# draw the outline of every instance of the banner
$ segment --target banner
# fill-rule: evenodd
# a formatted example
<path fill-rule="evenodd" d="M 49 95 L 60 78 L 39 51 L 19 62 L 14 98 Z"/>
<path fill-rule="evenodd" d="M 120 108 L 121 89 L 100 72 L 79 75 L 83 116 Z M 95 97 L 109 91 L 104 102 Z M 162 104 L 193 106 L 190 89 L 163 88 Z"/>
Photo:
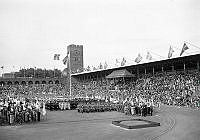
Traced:
<path fill-rule="evenodd" d="M 180 54 L 180 56 L 188 49 L 190 48 L 185 44 L 187 43 L 184 43 L 182 50 Z"/>

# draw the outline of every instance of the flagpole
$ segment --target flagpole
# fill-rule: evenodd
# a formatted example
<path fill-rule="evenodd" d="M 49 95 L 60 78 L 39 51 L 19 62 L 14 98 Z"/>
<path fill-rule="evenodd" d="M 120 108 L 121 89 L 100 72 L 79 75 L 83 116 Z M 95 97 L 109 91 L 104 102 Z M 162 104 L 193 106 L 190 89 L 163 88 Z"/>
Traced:
<path fill-rule="evenodd" d="M 71 85 L 72 87 L 71 78 L 71 66 L 70 59 L 71 55 L 70 57 L 70 51 L 69 54 L 69 59 L 68 57 L 69 61 L 68 60 L 69 64 L 69 78 L 70 82 L 69 80 L 70 84 L 70 98 L 72 96 L 72 92 Z"/>
<path fill-rule="evenodd" d="M 25 77 L 25 66 L 24 68 L 24 79 Z"/>
<path fill-rule="evenodd" d="M 199 47 L 188 42 L 185 41 L 183 42 L 191 45 L 196 48 L 200 49 L 200 47 Z"/>
<path fill-rule="evenodd" d="M 14 69 L 15 67 L 13 65 L 13 79 L 14 77 Z"/>
<path fill-rule="evenodd" d="M 46 69 L 44 67 L 44 79 L 46 76 Z"/>
<path fill-rule="evenodd" d="M 1 67 L 2 71 L 2 78 L 4 74 L 4 66 Z"/>
<path fill-rule="evenodd" d="M 35 71 L 36 67 L 34 67 L 34 79 L 35 77 Z"/>
<path fill-rule="evenodd" d="M 55 64 L 54 67 L 54 77 L 52 78 L 55 78 Z"/>

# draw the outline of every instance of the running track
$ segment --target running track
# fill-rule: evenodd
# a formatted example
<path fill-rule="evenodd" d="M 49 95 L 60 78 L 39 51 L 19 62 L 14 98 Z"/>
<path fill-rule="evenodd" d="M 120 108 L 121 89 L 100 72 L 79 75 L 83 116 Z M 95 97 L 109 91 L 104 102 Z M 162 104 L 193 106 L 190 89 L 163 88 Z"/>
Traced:
<path fill-rule="evenodd" d="M 139 117 L 127 116 L 121 113 L 117 112 L 90 113 L 79 113 L 76 111 L 56 111 L 48 112 L 47 119 L 43 121 L 38 123 L 30 124 L 15 126 L 0 126 L 0 140 L 64 140 L 158 140 L 156 139 L 165 140 L 200 140 L 200 110 L 196 110 L 187 108 L 182 108 L 166 106 L 162 106 L 152 117 L 150 116 L 143 118 L 144 119 L 160 122 L 161 126 L 157 127 L 137 129 L 138 130 L 129 130 L 114 126 L 110 123 L 114 120 L 126 119 L 141 118 Z"/>

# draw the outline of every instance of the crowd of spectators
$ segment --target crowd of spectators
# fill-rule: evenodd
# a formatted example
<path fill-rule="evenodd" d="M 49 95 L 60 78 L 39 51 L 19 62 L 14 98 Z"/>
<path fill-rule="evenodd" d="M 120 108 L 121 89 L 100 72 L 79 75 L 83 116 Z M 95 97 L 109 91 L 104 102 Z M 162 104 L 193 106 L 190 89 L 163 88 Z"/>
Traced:
<path fill-rule="evenodd" d="M 118 78 L 110 80 L 103 78 L 99 79 L 95 79 L 84 81 L 80 81 L 72 86 L 72 91 L 75 97 L 85 97 L 109 100 L 110 101 L 112 100 L 120 102 L 126 102 L 128 98 L 130 102 L 140 102 L 138 101 L 147 102 L 152 102 L 157 105 L 162 103 L 163 104 L 180 106 L 184 106 L 197 108 L 200 107 L 200 71 L 175 71 L 173 72 L 164 72 L 153 74 L 146 74 L 140 75 L 140 77 L 136 79 L 128 79 Z"/>
<path fill-rule="evenodd" d="M 137 80 L 136 85 L 134 90 L 136 94 L 144 97 L 145 98 L 149 99 L 153 98 L 155 100 L 164 104 L 181 106 L 200 107 L 200 92 L 199 94 L 200 88 L 200 73 L 197 71 L 189 71 L 185 72 L 180 72 L 160 73 L 155 75 L 143 76 Z"/>
<path fill-rule="evenodd" d="M 51 95 L 57 95 L 59 96 L 64 95 L 66 94 L 65 90 L 66 91 L 64 86 L 60 84 L 37 84 L 33 85 L 10 85 L 0 86 L 0 95 L 3 96 L 24 96 L 22 95 L 33 96 L 33 97 L 38 96 L 36 97 Z"/>
<path fill-rule="evenodd" d="M 75 97 L 81 98 L 84 97 L 90 97 L 94 98 L 92 97 L 98 98 L 100 99 L 105 98 L 105 94 L 108 92 L 107 85 L 107 81 L 104 79 L 101 79 L 97 80 L 87 80 L 82 82 L 74 83 L 73 82 L 72 88 L 72 92 L 75 93 Z"/>

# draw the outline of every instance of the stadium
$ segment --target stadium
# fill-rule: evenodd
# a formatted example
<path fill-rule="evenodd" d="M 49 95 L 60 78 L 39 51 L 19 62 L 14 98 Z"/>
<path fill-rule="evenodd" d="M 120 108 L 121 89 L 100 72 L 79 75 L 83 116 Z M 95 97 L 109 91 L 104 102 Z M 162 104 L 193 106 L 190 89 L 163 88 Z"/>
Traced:
<path fill-rule="evenodd" d="M 199 92 L 200 88 L 199 84 L 200 80 L 199 67 L 200 54 L 186 56 L 163 60 L 126 66 L 122 65 L 118 67 L 108 69 L 104 68 L 91 71 L 83 71 L 83 46 L 73 44 L 68 46 L 67 60 L 63 61 L 67 66 L 67 73 L 64 77 L 50 78 L 29 78 L 23 77 L 1 78 L 1 98 L 5 100 L 1 104 L 1 116 L 0 139 L 59 139 L 138 139 L 169 139 L 196 139 L 200 139 L 199 130 L 200 126 L 199 117 L 200 116 L 199 107 L 200 96 Z M 6 109 L 6 101 L 8 100 L 10 108 Z M 12 108 L 15 110 L 13 115 Z M 24 102 L 27 106 L 23 106 Z"/>
<path fill-rule="evenodd" d="M 119 140 L 200 140 L 200 32 L 200 0 L 125 0 L 58 0 L 0 0 L 0 128 L 0 140 Z"/>

